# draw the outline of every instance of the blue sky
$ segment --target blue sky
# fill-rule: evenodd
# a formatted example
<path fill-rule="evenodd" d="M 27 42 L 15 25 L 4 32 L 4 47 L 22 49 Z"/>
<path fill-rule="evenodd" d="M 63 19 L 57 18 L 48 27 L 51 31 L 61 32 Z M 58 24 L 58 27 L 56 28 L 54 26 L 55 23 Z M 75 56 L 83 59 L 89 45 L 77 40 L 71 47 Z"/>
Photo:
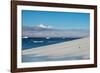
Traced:
<path fill-rule="evenodd" d="M 22 10 L 22 25 L 25 26 L 35 26 L 40 24 L 44 24 L 54 27 L 52 28 L 61 29 L 89 29 L 90 25 L 90 14 L 88 13 L 82 13 L 68 12 L 58 12 L 44 11 L 40 11 L 26 10 Z"/>

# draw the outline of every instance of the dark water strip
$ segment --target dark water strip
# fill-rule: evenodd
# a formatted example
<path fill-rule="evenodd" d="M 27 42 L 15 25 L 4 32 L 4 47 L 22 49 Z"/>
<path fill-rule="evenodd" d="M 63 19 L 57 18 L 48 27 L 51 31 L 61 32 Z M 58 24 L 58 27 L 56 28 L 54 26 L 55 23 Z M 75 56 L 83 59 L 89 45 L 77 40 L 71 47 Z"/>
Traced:
<path fill-rule="evenodd" d="M 22 48 L 23 50 L 33 48 L 44 46 L 54 44 L 63 42 L 68 41 L 74 40 L 77 39 L 81 39 L 79 38 L 22 38 Z"/>

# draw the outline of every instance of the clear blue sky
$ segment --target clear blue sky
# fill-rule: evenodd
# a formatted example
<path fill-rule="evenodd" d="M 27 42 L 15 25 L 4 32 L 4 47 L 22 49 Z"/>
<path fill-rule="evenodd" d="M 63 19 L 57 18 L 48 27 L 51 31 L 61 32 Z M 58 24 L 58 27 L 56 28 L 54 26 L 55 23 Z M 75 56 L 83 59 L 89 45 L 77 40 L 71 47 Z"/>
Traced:
<path fill-rule="evenodd" d="M 58 12 L 44 11 L 40 11 L 26 10 L 22 10 L 22 22 L 23 26 L 35 26 L 40 24 L 44 24 L 54 27 L 52 28 L 63 29 L 89 29 L 90 23 L 90 14 L 88 13 L 82 13 L 68 12 Z"/>

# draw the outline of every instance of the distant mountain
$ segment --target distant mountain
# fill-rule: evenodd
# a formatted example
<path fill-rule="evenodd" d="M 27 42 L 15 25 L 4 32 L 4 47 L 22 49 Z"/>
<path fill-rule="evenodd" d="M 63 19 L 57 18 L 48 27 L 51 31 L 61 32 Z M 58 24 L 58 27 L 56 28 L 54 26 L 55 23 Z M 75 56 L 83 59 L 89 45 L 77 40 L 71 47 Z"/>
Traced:
<path fill-rule="evenodd" d="M 45 30 L 43 31 L 47 30 L 45 31 L 50 30 L 55 30 L 50 26 L 42 24 L 39 25 L 31 27 L 27 26 L 25 26 L 23 28 L 24 31 L 42 31 Z"/>
<path fill-rule="evenodd" d="M 41 25 L 37 25 L 37 27 L 42 28 L 48 28 L 48 29 L 52 28 L 52 27 L 48 25 L 40 24 Z"/>
<path fill-rule="evenodd" d="M 67 30 L 69 29 L 63 30 L 65 29 L 61 30 L 63 29 L 55 29 L 52 27 L 47 25 L 41 24 L 36 26 L 30 27 L 24 26 L 22 30 L 23 30 L 22 35 L 24 37 L 84 37 L 89 36 L 89 31 L 88 30 L 76 29 L 71 30 L 73 29 L 71 29 Z"/>

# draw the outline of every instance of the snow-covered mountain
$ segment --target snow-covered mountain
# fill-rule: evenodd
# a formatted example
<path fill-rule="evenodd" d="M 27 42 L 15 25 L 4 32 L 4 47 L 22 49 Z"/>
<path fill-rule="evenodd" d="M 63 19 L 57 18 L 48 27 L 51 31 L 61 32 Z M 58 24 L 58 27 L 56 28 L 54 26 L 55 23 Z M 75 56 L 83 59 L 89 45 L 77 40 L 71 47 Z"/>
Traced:
<path fill-rule="evenodd" d="M 89 31 L 88 30 L 76 29 L 70 30 L 72 29 L 61 30 L 63 29 L 55 29 L 52 27 L 47 25 L 41 24 L 36 26 L 30 27 L 23 27 L 22 32 L 23 30 L 22 35 L 24 37 L 84 37 L 89 36 Z"/>
<path fill-rule="evenodd" d="M 37 27 L 44 28 L 52 28 L 52 27 L 48 25 L 40 24 L 41 25 L 37 25 Z"/>
<path fill-rule="evenodd" d="M 50 26 L 42 24 L 34 26 L 33 27 L 31 26 L 32 27 L 28 26 L 24 26 L 23 29 L 25 31 L 39 31 L 48 30 L 52 30 L 54 29 Z"/>

